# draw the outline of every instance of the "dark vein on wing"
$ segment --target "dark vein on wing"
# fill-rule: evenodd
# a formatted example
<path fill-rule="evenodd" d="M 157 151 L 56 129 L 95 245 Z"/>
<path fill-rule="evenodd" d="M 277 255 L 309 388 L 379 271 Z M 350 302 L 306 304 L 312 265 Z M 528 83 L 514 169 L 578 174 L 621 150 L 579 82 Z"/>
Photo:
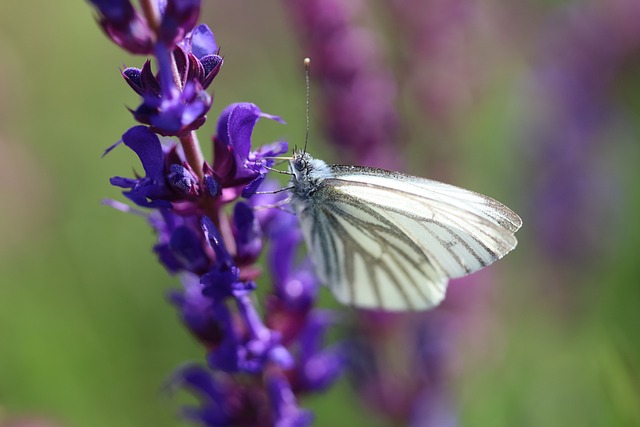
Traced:
<path fill-rule="evenodd" d="M 424 269 L 425 266 L 432 266 L 433 264 L 424 250 L 411 239 L 406 233 L 402 232 L 398 226 L 368 206 L 358 202 L 355 198 L 349 197 L 340 201 L 363 211 L 377 220 L 380 224 L 367 222 L 347 212 L 338 206 L 332 205 L 331 211 L 358 229 L 383 248 L 383 253 L 387 254 L 396 261 L 396 264 L 416 291 L 428 304 L 432 299 L 425 293 L 423 287 L 419 286 L 406 268 L 395 254 L 399 255 L 430 282 L 437 283 L 440 277 L 430 277 Z M 396 280 L 394 284 L 399 292 L 408 303 L 412 306 L 409 296 L 402 287 L 401 281 L 388 267 L 383 269 L 391 278 Z M 405 245 L 405 248 L 385 238 L 380 234 L 387 234 L 397 239 Z M 408 249 L 412 249 L 414 254 L 424 262 L 415 261 Z M 383 260 L 369 255 L 371 259 L 379 264 Z M 384 250 L 388 246 L 393 250 Z M 356 240 L 350 236 L 352 240 Z"/>

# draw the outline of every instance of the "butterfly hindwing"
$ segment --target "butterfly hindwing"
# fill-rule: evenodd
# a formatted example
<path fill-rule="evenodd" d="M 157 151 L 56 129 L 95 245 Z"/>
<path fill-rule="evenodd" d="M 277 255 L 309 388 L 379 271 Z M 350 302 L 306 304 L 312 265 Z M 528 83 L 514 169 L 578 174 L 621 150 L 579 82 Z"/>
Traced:
<path fill-rule="evenodd" d="M 354 197 L 346 197 L 333 187 L 323 186 L 315 196 L 317 203 L 300 216 L 302 226 L 321 280 L 326 283 L 339 301 L 346 304 L 366 308 L 377 308 L 389 310 L 423 309 L 437 304 L 443 298 L 446 279 L 433 265 L 421 248 L 391 221 L 385 218 L 384 213 Z"/>

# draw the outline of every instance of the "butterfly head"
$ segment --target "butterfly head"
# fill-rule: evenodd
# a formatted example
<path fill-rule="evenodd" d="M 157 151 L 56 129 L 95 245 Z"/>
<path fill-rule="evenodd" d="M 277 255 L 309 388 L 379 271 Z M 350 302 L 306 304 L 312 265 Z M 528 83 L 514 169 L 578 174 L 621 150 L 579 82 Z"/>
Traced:
<path fill-rule="evenodd" d="M 324 161 L 314 158 L 308 153 L 294 149 L 292 159 L 289 163 L 290 172 L 292 173 L 292 183 L 295 189 L 295 193 L 308 195 L 314 192 L 319 184 L 325 179 L 333 175 L 329 166 Z"/>

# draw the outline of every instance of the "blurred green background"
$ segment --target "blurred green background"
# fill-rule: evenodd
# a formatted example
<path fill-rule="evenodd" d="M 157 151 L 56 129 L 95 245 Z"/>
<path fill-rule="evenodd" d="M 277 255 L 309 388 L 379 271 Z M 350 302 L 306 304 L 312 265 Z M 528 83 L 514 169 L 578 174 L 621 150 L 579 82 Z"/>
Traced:
<path fill-rule="evenodd" d="M 142 219 L 100 205 L 103 198 L 123 199 L 107 180 L 114 175 L 128 176 L 139 166 L 132 152 L 119 148 L 103 159 L 100 154 L 134 123 L 124 106 L 135 107 L 138 99 L 119 77 L 118 67 L 142 65 L 142 58 L 129 57 L 105 38 L 94 22 L 92 10 L 83 2 L 23 2 L 4 0 L 0 7 L 0 416 L 38 414 L 72 426 L 183 426 L 174 415 L 181 401 L 158 393 L 161 385 L 176 366 L 188 360 L 203 360 L 204 352 L 188 335 L 165 300 L 166 291 L 179 286 L 178 279 L 168 276 L 152 255 L 153 235 Z M 577 258 L 550 257 L 533 226 L 540 209 L 530 191 L 548 172 L 545 161 L 536 161 L 536 135 L 550 123 L 544 113 L 544 98 L 533 86 L 540 46 L 556 35 L 562 43 L 563 11 L 594 7 L 603 12 L 608 2 L 519 2 L 473 1 L 485 14 L 482 41 L 462 39 L 467 49 L 450 52 L 452 56 L 473 54 L 473 74 L 482 76 L 480 88 L 450 114 L 443 130 L 435 118 L 405 106 L 413 88 L 401 85 L 400 99 L 405 117 L 413 123 L 407 134 L 407 172 L 448 180 L 499 198 L 525 219 L 518 249 L 492 270 L 498 281 L 470 307 L 455 342 L 458 347 L 451 369 L 453 403 L 463 426 L 640 426 L 640 282 L 639 278 L 640 204 L 638 154 L 640 95 L 640 36 L 620 23 L 575 48 L 587 53 L 599 43 L 624 44 L 629 53 L 602 67 L 613 76 L 607 90 L 605 110 L 621 112 L 600 133 L 583 182 L 595 169 L 609 184 L 586 189 L 598 201 L 597 191 L 608 193 L 589 232 L 595 245 Z M 209 122 L 198 132 L 207 151 L 217 114 L 230 102 L 253 101 L 269 113 L 281 115 L 289 125 L 263 124 L 257 128 L 257 144 L 283 137 L 299 144 L 304 134 L 304 91 L 300 49 L 280 2 L 233 1 L 205 2 L 202 20 L 212 28 L 225 57 L 225 66 L 214 83 L 215 100 Z M 344 380 L 328 393 L 301 402 L 318 413 L 317 426 L 378 425 Z M 335 163 L 341 155 L 324 142 L 312 123 L 312 152 Z M 382 47 L 392 58 L 403 49 L 387 28 Z M 615 1 L 621 20 L 639 10 L 637 1 Z M 370 20 L 381 19 L 384 2 L 376 2 Z M 592 218 L 589 206 L 576 212 L 576 221 Z M 334 305 L 326 294 L 322 305 Z M 554 61 L 552 49 L 544 61 Z M 611 36 L 618 29 L 625 37 Z"/>

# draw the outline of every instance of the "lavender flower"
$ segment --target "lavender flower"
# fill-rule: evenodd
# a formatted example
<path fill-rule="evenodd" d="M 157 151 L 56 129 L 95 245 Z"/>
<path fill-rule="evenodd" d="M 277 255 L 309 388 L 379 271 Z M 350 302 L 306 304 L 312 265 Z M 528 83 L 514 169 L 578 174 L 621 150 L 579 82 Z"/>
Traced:
<path fill-rule="evenodd" d="M 111 183 L 124 189 L 123 194 L 137 206 L 151 210 L 148 214 L 114 200 L 106 203 L 118 209 L 143 215 L 156 232 L 157 240 L 154 249 L 161 264 L 171 273 L 180 276 L 184 290 L 171 292 L 168 296 L 186 327 L 207 349 L 207 368 L 191 364 L 179 369 L 169 383 L 169 388 L 186 387 L 199 397 L 201 406 L 184 408 L 184 417 L 208 426 L 258 426 L 303 427 L 311 424 L 314 415 L 298 407 L 297 395 L 326 389 L 342 372 L 344 354 L 340 345 L 324 348 L 326 330 L 334 323 L 331 316 L 313 308 L 318 284 L 308 260 L 298 262 L 295 256 L 302 239 L 294 217 L 290 213 L 258 209 L 260 202 L 268 205 L 282 202 L 274 195 L 255 195 L 257 187 L 272 185 L 264 182 L 274 157 L 287 151 L 287 142 L 279 141 L 252 151 L 251 135 L 260 118 L 283 122 L 278 117 L 264 113 L 253 103 L 230 104 L 221 114 L 213 141 L 214 161 L 208 162 L 204 159 L 194 130 L 204 125 L 212 100 L 205 90 L 220 71 L 222 62 L 212 31 L 205 25 L 195 26 L 201 2 L 193 0 L 142 0 L 141 15 L 126 1 L 113 2 L 93 1 L 99 13 L 100 24 L 114 42 L 133 53 L 151 54 L 155 56 L 158 72 L 154 76 L 149 59 L 141 69 L 127 68 L 122 73 L 129 86 L 142 97 L 142 103 L 133 113 L 134 118 L 145 125 L 133 126 L 106 153 L 122 143 L 138 155 L 145 176 L 111 178 Z M 255 263 L 267 245 L 274 286 L 266 301 L 264 310 L 258 310 L 252 296 L 262 273 Z M 179 142 L 161 137 L 178 137 Z"/>
<path fill-rule="evenodd" d="M 212 31 L 202 23 L 171 51 L 162 45 L 158 47 L 157 51 L 159 72 L 157 76 L 152 75 L 150 60 L 146 62 L 142 69 L 126 68 L 122 73 L 124 78 L 134 91 L 143 97 L 143 102 L 133 113 L 136 120 L 151 126 L 153 131 L 165 136 L 174 135 L 178 136 L 200 127 L 205 121 L 205 115 L 211 106 L 212 99 L 205 90 L 212 82 L 220 70 L 224 60 L 219 54 Z M 175 63 L 177 75 L 173 75 L 171 62 Z"/>
<path fill-rule="evenodd" d="M 446 127 L 470 101 L 482 74 L 473 65 L 474 54 L 468 50 L 470 41 L 476 44 L 483 35 L 479 29 L 480 23 L 492 19 L 492 13 L 482 13 L 487 6 L 476 0 L 390 0 L 388 3 L 393 15 L 397 28 L 403 36 L 404 56 L 402 66 L 402 81 L 413 90 L 421 108 L 429 119 L 438 124 L 438 128 Z"/>
<path fill-rule="evenodd" d="M 155 43 L 161 43 L 170 48 L 183 39 L 196 23 L 200 12 L 200 0 L 169 0 L 158 2 L 143 2 L 146 7 L 144 18 L 137 12 L 129 0 L 89 0 L 96 8 L 99 14 L 98 21 L 109 38 L 121 47 L 131 53 L 148 55 L 154 53 L 154 47 Z M 150 14 L 153 18 L 149 19 Z"/>
<path fill-rule="evenodd" d="M 394 106 L 397 89 L 395 81 L 379 49 L 380 44 L 373 32 L 355 24 L 356 14 L 363 9 L 361 2 L 350 0 L 310 0 L 306 1 L 286 0 L 286 4 L 303 44 L 306 54 L 312 59 L 314 66 L 311 76 L 319 87 L 316 92 L 321 96 L 320 108 L 322 113 L 324 130 L 331 142 L 339 147 L 341 152 L 349 158 L 357 157 L 361 164 L 399 169 L 397 136 L 398 118 Z"/>
<path fill-rule="evenodd" d="M 531 182 L 534 197 L 531 209 L 537 213 L 531 217 L 537 230 L 535 234 L 549 259 L 570 261 L 579 266 L 607 246 L 606 235 L 599 231 L 612 223 L 613 214 L 610 207 L 619 205 L 616 198 L 620 196 L 614 171 L 605 171 L 601 159 L 603 151 L 610 148 L 607 131 L 613 122 L 622 118 L 623 113 L 610 102 L 610 95 L 616 84 L 616 79 L 627 61 L 635 58 L 640 47 L 640 30 L 632 17 L 640 13 L 640 2 L 632 0 L 618 0 L 606 4 L 574 5 L 555 18 L 554 25 L 541 41 L 541 54 L 534 78 L 537 95 L 542 97 L 544 111 L 533 132 L 533 153 L 526 153 L 535 159 L 532 163 L 537 179 Z"/>

